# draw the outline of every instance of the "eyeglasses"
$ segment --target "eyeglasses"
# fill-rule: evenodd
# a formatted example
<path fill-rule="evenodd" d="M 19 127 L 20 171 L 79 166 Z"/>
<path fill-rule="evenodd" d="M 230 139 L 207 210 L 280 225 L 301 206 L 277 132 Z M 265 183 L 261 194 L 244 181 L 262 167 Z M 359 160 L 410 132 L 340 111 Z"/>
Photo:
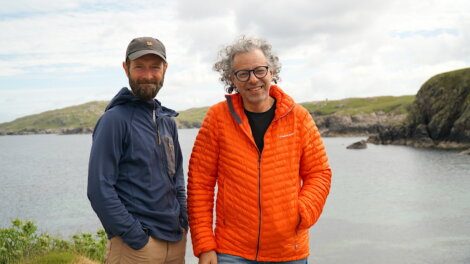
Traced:
<path fill-rule="evenodd" d="M 253 72 L 254 76 L 260 79 L 260 78 L 264 78 L 267 74 L 268 72 L 269 66 L 259 66 L 251 70 L 241 70 L 234 72 L 235 77 L 240 81 L 243 82 L 249 81 L 251 72 Z"/>

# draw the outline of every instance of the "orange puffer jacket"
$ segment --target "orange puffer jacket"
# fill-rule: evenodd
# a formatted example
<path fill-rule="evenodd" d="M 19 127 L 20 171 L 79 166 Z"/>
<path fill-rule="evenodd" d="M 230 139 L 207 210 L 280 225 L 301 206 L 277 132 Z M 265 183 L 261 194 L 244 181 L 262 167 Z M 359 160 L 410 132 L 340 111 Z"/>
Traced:
<path fill-rule="evenodd" d="M 250 260 L 265 261 L 287 261 L 305 258 L 309 255 L 308 229 L 318 220 L 330 189 L 331 171 L 320 135 L 308 111 L 296 103 L 277 86 L 272 85 L 269 94 L 276 99 L 276 107 L 274 119 L 266 131 L 263 152 L 260 154 L 253 138 L 248 120 L 244 112 L 240 94 L 227 95 L 227 101 L 218 103 L 209 109 L 197 136 L 190 159 L 188 183 L 188 210 L 194 254 L 198 257 L 201 253 L 213 250 L 222 253 L 239 256 Z M 213 221 L 214 189 L 217 182 L 217 191 L 215 235 L 213 231 Z"/>

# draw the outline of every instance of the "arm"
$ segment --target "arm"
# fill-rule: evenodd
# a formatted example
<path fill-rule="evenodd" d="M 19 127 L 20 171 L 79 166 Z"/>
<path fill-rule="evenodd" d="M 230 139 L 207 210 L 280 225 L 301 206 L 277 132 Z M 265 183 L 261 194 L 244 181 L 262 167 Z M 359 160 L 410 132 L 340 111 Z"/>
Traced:
<path fill-rule="evenodd" d="M 117 181 L 119 173 L 119 161 L 123 153 L 123 145 L 125 134 L 125 124 L 120 123 L 110 115 L 105 114 L 99 121 L 95 128 L 93 135 L 93 142 L 89 162 L 87 194 L 93 208 L 100 220 L 107 233 L 113 236 L 120 236 L 126 244 L 135 249 L 139 249 L 146 245 L 148 238 L 141 225 L 127 210 L 119 198 L 114 187 Z"/>
<path fill-rule="evenodd" d="M 199 257 L 202 253 L 215 250 L 217 246 L 212 228 L 213 224 L 214 190 L 217 178 L 218 156 L 219 149 L 218 144 L 217 120 L 211 107 L 208 112 L 199 131 L 193 148 L 189 165 L 188 188 L 188 206 L 189 218 L 194 255 Z"/>
<path fill-rule="evenodd" d="M 303 181 L 299 197 L 299 211 L 301 220 L 298 229 L 304 229 L 311 227 L 319 218 L 325 203 L 330 189 L 331 181 L 331 170 L 328 164 L 328 160 L 326 154 L 319 132 L 310 114 L 306 111 L 302 124 L 302 152 L 300 164 L 300 175 Z"/>
<path fill-rule="evenodd" d="M 173 139 L 175 150 L 176 171 L 175 178 L 176 176 L 176 181 L 177 199 L 179 203 L 180 207 L 180 224 L 187 232 L 188 228 L 188 223 L 187 202 L 186 193 L 185 182 L 184 178 L 183 165 L 182 166 L 183 161 L 181 149 L 179 142 L 176 124 L 177 123 L 173 122 L 174 127 L 173 132 Z"/>

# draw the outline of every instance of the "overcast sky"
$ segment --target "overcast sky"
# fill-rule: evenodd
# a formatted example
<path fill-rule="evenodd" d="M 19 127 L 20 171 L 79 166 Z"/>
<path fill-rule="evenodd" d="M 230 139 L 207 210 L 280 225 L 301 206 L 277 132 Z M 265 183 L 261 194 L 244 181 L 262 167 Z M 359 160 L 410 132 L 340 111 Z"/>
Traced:
<path fill-rule="evenodd" d="M 191 1 L 187 0 L 163 1 L 33 0 L 3 1 L 0 5 L 0 123 L 14 120 L 18 117 L 96 100 L 110 100 L 121 87 L 128 83 L 121 66 L 127 45 L 132 38 L 140 36 L 154 36 L 166 44 L 169 66 L 163 88 L 157 97 L 168 107 L 178 110 L 211 105 L 223 99 L 223 86 L 212 68 L 220 48 L 236 39 L 242 34 L 265 38 L 271 43 L 282 64 L 280 86 L 298 102 L 384 95 L 415 95 L 424 81 L 438 73 L 470 66 L 470 0 L 416 0 L 412 1 L 392 0 L 345 1 L 333 0 L 309 0 Z"/>

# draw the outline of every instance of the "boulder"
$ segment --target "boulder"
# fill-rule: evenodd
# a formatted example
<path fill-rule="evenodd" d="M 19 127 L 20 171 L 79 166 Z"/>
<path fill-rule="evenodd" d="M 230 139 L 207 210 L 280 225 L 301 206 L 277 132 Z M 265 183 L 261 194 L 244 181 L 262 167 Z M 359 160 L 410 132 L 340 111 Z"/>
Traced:
<path fill-rule="evenodd" d="M 361 140 L 361 141 L 356 142 L 348 146 L 347 145 L 347 149 L 366 149 L 367 147 L 367 142 L 365 140 Z"/>
<path fill-rule="evenodd" d="M 468 149 L 466 150 L 459 153 L 459 154 L 464 155 L 470 155 L 470 149 Z"/>

